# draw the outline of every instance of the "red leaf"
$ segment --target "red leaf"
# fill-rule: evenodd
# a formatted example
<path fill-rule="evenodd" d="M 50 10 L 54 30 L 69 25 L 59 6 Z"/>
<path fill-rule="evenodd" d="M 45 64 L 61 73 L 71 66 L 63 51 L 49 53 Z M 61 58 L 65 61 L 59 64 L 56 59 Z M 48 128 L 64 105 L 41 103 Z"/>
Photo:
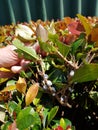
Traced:
<path fill-rule="evenodd" d="M 16 121 L 15 121 L 9 126 L 8 130 L 18 130 L 17 126 L 16 125 Z"/>
<path fill-rule="evenodd" d="M 84 29 L 81 23 L 77 21 L 75 21 L 71 22 L 68 26 L 68 30 L 73 34 L 76 35 L 80 35 L 80 33 L 84 31 Z"/>
<path fill-rule="evenodd" d="M 65 130 L 60 126 L 59 126 L 54 130 Z"/>

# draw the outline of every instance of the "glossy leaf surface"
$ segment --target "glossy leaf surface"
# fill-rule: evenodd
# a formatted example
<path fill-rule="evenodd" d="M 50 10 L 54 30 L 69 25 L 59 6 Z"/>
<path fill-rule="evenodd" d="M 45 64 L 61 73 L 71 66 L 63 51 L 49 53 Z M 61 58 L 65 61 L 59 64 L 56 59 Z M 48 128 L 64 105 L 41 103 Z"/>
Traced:
<path fill-rule="evenodd" d="M 36 83 L 31 86 L 29 88 L 26 94 L 25 101 L 26 102 L 26 106 L 30 104 L 34 99 L 36 96 L 37 96 L 39 87 L 38 83 Z"/>
<path fill-rule="evenodd" d="M 98 79 L 98 64 L 85 64 L 85 65 L 81 67 L 75 71 L 75 74 L 72 78 L 71 82 L 76 82 L 81 83 L 82 82 L 93 81 Z"/>

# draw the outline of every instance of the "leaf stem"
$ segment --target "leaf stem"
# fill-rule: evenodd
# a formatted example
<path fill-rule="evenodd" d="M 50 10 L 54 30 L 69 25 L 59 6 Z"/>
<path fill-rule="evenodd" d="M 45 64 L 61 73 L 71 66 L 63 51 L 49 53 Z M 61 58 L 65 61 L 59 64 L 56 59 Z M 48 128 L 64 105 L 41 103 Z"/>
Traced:
<path fill-rule="evenodd" d="M 66 59 L 66 57 L 65 57 L 58 51 L 57 50 L 57 54 L 68 64 L 75 69 L 78 69 L 80 67 L 76 64 L 78 63 L 73 63 L 73 62 Z"/>

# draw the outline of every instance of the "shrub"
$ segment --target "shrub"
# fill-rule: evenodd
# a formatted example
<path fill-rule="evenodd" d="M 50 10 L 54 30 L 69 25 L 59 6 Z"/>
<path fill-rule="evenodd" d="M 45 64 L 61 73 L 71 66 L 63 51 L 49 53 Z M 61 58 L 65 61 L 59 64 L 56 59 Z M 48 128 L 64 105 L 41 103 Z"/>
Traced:
<path fill-rule="evenodd" d="M 1 78 L 0 81 L 1 90 L 0 93 L 0 101 L 1 115 L 0 119 L 1 123 L 1 129 L 5 130 L 10 129 L 8 130 L 17 129 L 22 130 L 26 129 L 39 130 L 65 130 L 86 129 L 97 129 L 98 115 L 97 109 L 98 107 L 98 80 L 98 65 L 97 61 L 98 55 L 98 19 L 95 17 L 89 17 L 87 18 L 79 14 L 78 14 L 76 18 L 65 17 L 64 19 L 56 21 L 46 21 L 44 22 L 40 20 L 36 21 L 37 22 L 32 21 L 29 23 L 19 23 L 15 25 L 13 24 L 0 27 L 1 33 L 0 39 L 1 47 L 9 44 L 13 44 L 16 48 L 16 52 L 17 52 L 20 58 L 24 58 L 30 61 L 26 69 L 17 74 L 10 78 Z M 0 71 L 10 71 L 10 69 L 6 68 L 0 68 Z"/>

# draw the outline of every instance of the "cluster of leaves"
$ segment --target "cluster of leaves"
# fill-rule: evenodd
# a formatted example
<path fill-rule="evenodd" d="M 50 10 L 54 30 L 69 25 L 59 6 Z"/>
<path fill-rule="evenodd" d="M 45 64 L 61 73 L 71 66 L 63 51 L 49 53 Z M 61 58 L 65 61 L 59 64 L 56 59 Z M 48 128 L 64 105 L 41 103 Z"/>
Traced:
<path fill-rule="evenodd" d="M 79 14 L 78 13 L 77 18 L 73 19 L 67 17 L 62 20 L 54 22 L 55 21 L 48 21 L 44 22 L 39 20 L 36 22 L 31 21 L 28 25 L 27 23 L 1 27 L 3 29 L 0 38 L 1 45 L 12 44 L 17 48 L 16 50 L 19 55 L 30 61 L 27 69 L 22 71 L 18 74 L 11 78 L 4 79 L 0 79 L 0 85 L 2 90 L 0 92 L 0 102 L 1 115 L 0 120 L 2 125 L 1 129 L 5 130 L 9 129 L 10 130 L 23 130 L 27 129 L 40 130 L 40 129 L 47 130 L 73 130 L 75 129 L 70 122 L 66 117 L 58 116 L 59 110 L 61 106 L 71 109 L 74 108 L 81 107 L 86 110 L 91 110 L 89 119 L 87 118 L 88 121 L 90 121 L 93 115 L 96 120 L 98 119 L 97 111 L 95 111 L 98 107 L 98 65 L 97 61 L 98 55 L 98 20 L 95 16 L 94 18 L 89 17 L 87 18 Z M 0 69 L 2 71 L 8 71 L 6 68 Z M 37 45 L 38 45 L 36 49 L 31 48 Z M 92 104 L 93 104 L 96 109 L 92 109 Z M 11 38 L 8 40 L 9 36 Z"/>

